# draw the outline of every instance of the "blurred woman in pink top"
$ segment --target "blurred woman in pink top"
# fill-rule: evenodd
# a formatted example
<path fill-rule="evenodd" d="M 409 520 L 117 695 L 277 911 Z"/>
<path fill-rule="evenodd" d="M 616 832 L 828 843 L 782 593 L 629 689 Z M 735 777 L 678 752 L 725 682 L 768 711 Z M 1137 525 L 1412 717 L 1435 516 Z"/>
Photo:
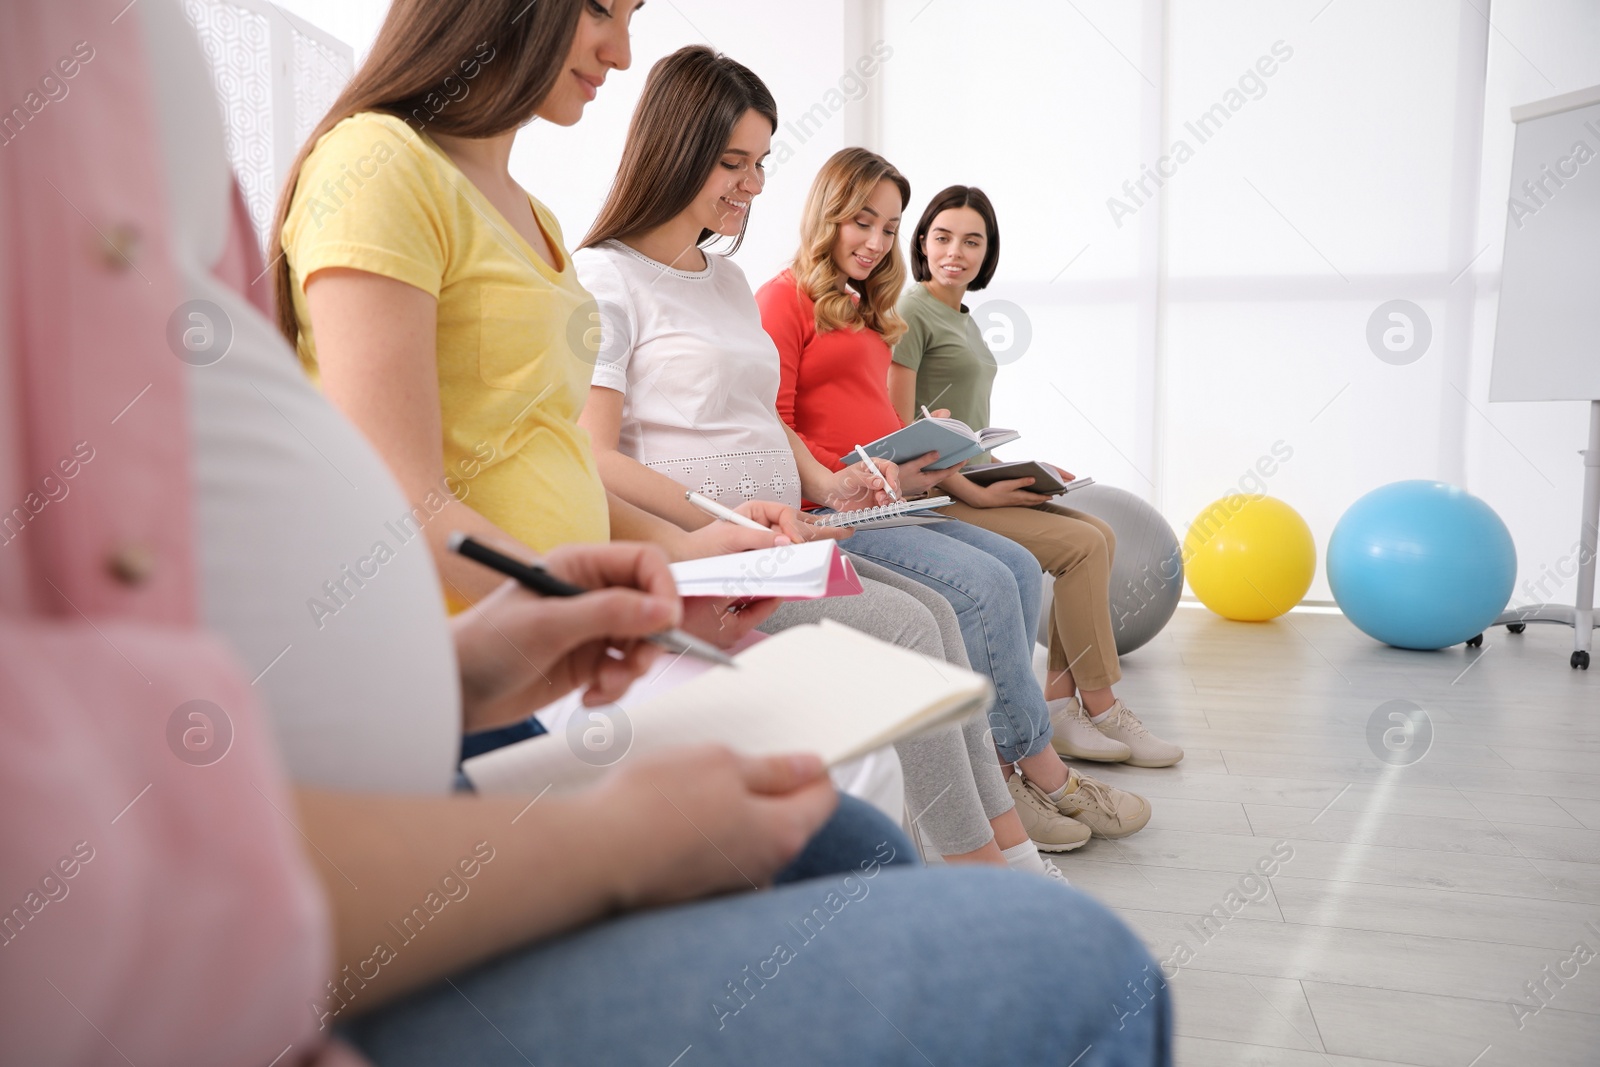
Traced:
<path fill-rule="evenodd" d="M 305 1002 L 319 994 L 332 968 L 327 907 L 286 813 L 291 805 L 247 679 L 221 641 L 198 628 L 182 365 L 163 344 L 169 312 L 180 304 L 139 19 L 116 17 L 121 0 L 8 4 L 0 56 L 0 424 L 0 692 L 0 1033 L 6 1062 L 216 1064 L 308 1063 L 321 1046 Z"/>

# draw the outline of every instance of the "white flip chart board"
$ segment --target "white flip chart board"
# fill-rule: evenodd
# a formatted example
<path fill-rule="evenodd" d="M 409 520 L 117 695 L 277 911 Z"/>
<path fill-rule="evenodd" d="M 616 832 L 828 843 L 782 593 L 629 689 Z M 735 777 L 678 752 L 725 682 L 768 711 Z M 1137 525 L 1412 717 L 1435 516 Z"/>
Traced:
<path fill-rule="evenodd" d="M 1600 400 L 1600 90 L 1599 86 L 1512 109 L 1516 129 L 1501 288 L 1489 396 L 1490 401 Z"/>

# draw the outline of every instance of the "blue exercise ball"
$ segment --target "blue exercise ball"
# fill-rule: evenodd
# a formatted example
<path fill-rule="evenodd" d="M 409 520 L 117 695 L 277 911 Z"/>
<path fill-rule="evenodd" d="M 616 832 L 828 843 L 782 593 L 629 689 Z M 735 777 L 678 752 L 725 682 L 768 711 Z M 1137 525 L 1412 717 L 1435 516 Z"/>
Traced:
<path fill-rule="evenodd" d="M 1487 503 L 1458 487 L 1437 481 L 1407 480 L 1380 487 L 1357 500 L 1338 521 L 1327 546 L 1326 570 L 1335 600 L 1349 620 L 1374 639 L 1403 649 L 1433 650 L 1463 642 L 1483 632 L 1505 608 L 1512 593 L 1517 565 L 1513 540 L 1505 524 Z"/>

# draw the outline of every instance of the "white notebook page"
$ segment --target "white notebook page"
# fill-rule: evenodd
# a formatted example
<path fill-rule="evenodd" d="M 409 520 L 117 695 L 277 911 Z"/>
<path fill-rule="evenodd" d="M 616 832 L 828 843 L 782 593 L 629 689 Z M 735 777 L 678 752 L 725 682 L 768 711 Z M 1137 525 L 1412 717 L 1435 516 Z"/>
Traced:
<path fill-rule="evenodd" d="M 717 667 L 638 707 L 618 707 L 618 732 L 627 731 L 628 754 L 703 742 L 721 742 L 747 755 L 761 755 L 803 751 L 817 753 L 829 767 L 930 727 L 958 720 L 985 707 L 992 691 L 987 680 L 974 672 L 883 642 L 837 623 L 827 621 L 788 629 L 737 655 L 738 668 Z M 548 786 L 564 789 L 588 783 L 606 769 L 580 757 L 565 735 L 535 737 L 468 760 L 462 767 L 479 792 L 537 793 Z M 610 753 L 607 766 L 628 757 Z"/>

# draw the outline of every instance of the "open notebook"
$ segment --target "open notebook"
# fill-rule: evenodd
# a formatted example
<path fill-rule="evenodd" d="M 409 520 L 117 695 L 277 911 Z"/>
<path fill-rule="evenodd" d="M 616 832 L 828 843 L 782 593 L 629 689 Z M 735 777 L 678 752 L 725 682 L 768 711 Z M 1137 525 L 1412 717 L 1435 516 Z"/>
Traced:
<path fill-rule="evenodd" d="M 825 540 L 672 563 L 671 568 L 680 595 L 731 598 L 781 597 L 789 600 L 855 595 L 864 589 L 850 559 L 838 549 L 836 540 Z"/>
<path fill-rule="evenodd" d="M 748 755 L 815 752 L 831 767 L 901 739 L 960 720 L 987 707 L 992 691 L 987 679 L 971 671 L 883 642 L 827 619 L 821 623 L 796 626 L 747 648 L 736 656 L 737 667 L 715 667 L 636 707 L 613 706 L 607 711 L 626 755 L 693 743 L 719 742 Z M 480 793 L 538 793 L 550 786 L 559 791 L 587 785 L 624 756 L 610 751 L 601 767 L 590 753 L 580 753 L 581 733 L 570 730 L 550 736 L 539 736 L 466 760 L 462 769 Z"/>
<path fill-rule="evenodd" d="M 926 416 L 861 448 L 874 459 L 885 459 L 898 464 L 932 452 L 939 452 L 939 458 L 927 466 L 927 470 L 943 470 L 972 457 L 1020 439 L 1019 431 L 992 427 L 977 432 L 959 419 Z M 843 464 L 857 463 L 862 458 L 855 449 L 840 458 Z"/>
<path fill-rule="evenodd" d="M 988 486 L 1000 481 L 1029 477 L 1034 479 L 1033 485 L 1021 487 L 1030 492 L 1052 495 L 1058 495 L 1095 484 L 1095 479 L 1090 476 L 1079 477 L 1064 484 L 1057 476 L 1055 471 L 1036 461 L 999 462 L 966 468 L 961 473 L 971 481 L 981 486 Z"/>

